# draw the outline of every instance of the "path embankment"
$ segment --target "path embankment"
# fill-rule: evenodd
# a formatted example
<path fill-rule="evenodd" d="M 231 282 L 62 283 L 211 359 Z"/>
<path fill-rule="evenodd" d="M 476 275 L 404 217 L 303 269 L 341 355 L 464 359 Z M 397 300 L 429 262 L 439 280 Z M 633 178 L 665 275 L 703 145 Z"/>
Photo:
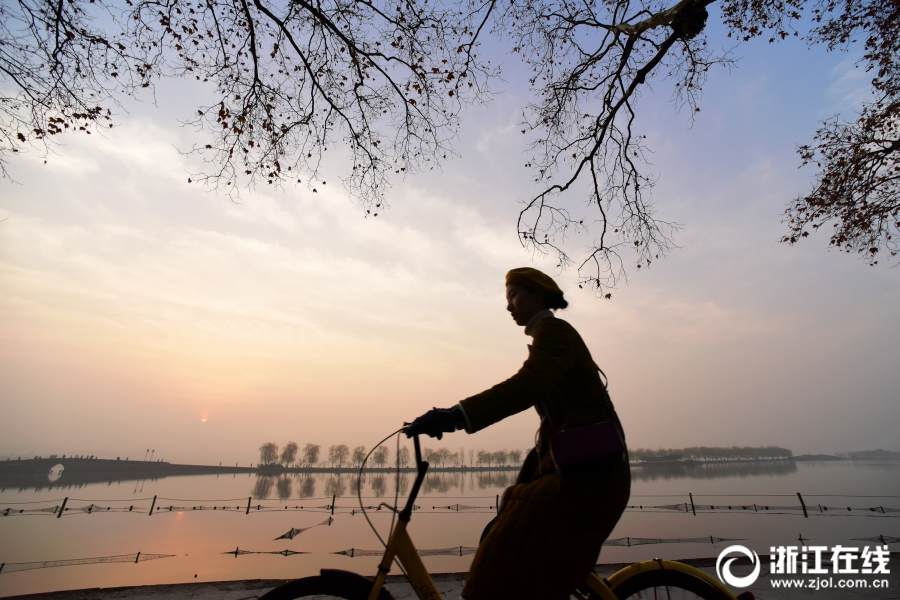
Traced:
<path fill-rule="evenodd" d="M 53 592 L 9 597 L 5 600 L 255 600 L 273 588 L 288 580 L 244 580 L 240 581 L 208 582 L 110 588 L 99 588 Z M 900 597 L 900 569 L 894 568 L 888 577 L 889 589 L 834 589 L 826 590 L 798 589 L 773 589 L 767 574 L 760 577 L 749 589 L 758 600 L 807 600 L 895 599 Z M 459 600 L 466 573 L 445 573 L 432 576 L 444 600 Z M 386 586 L 396 600 L 414 600 L 416 596 L 405 577 L 401 575 L 389 575 Z M 715 578 L 715 558 L 700 558 L 680 561 L 702 570 Z M 602 577 L 608 577 L 628 564 L 600 564 L 595 567 L 595 572 Z M 896 565 L 900 553 L 891 553 L 891 564 Z"/>

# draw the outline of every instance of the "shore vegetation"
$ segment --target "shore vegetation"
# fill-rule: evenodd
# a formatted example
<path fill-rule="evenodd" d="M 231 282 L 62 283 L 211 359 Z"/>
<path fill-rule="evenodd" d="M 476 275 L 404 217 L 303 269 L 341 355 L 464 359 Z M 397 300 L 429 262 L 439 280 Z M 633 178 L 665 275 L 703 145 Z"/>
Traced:
<path fill-rule="evenodd" d="M 793 458 L 793 452 L 786 448 L 775 446 L 745 447 L 716 447 L 698 446 L 678 449 L 670 448 L 659 448 L 655 449 L 639 448 L 629 450 L 629 456 L 633 461 L 654 462 L 689 460 L 704 461 L 766 460 L 784 460 Z"/>

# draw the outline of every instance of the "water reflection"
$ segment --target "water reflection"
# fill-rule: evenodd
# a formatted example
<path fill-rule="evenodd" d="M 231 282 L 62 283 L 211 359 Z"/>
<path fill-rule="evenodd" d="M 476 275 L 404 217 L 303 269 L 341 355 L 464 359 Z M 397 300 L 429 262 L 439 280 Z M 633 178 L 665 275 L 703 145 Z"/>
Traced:
<path fill-rule="evenodd" d="M 278 498 L 282 500 L 289 499 L 292 493 L 292 487 L 293 481 L 291 477 L 287 475 L 283 475 L 278 479 L 276 487 Z"/>
<path fill-rule="evenodd" d="M 299 477 L 300 481 L 300 488 L 298 494 L 300 498 L 310 498 L 315 495 L 316 483 L 316 478 L 313 476 L 307 475 L 305 476 Z"/>
<path fill-rule="evenodd" d="M 384 497 L 387 487 L 387 483 L 385 475 L 380 473 L 373 476 L 371 482 L 371 489 L 375 497 L 379 498 Z"/>
<path fill-rule="evenodd" d="M 296 498 L 314 498 L 318 489 L 323 497 L 338 496 L 355 496 L 358 488 L 362 495 L 378 498 L 393 496 L 395 492 L 402 496 L 407 494 L 415 475 L 411 473 L 393 474 L 380 472 L 374 473 L 369 472 L 360 477 L 355 474 L 344 473 L 286 474 L 276 477 L 265 475 L 258 475 L 250 491 L 253 497 L 262 499 L 269 498 L 274 490 L 278 499 L 285 500 L 291 498 L 296 488 Z M 632 480 L 649 482 L 660 480 L 738 478 L 765 476 L 786 476 L 797 472 L 797 465 L 791 461 L 775 461 L 771 462 L 746 464 L 720 463 L 667 465 L 639 464 L 632 466 Z M 517 473 L 511 470 L 495 471 L 469 471 L 446 471 L 429 473 L 424 481 L 422 490 L 425 494 L 466 496 L 466 491 L 503 489 L 515 483 Z"/>
<path fill-rule="evenodd" d="M 342 474 L 332 474 L 328 475 L 325 475 L 325 496 L 344 496 L 347 492 L 347 482 Z M 356 491 L 354 487 L 354 493 Z"/>
<path fill-rule="evenodd" d="M 258 476 L 253 486 L 251 494 L 255 498 L 263 499 L 268 498 L 271 493 L 274 483 L 274 478 L 269 476 Z"/>
<path fill-rule="evenodd" d="M 401 497 L 405 496 L 408 494 L 411 483 L 411 478 L 401 476 L 398 481 L 395 475 L 394 480 L 394 489 L 396 494 Z"/>
<path fill-rule="evenodd" d="M 411 473 L 394 474 L 382 473 L 366 473 L 361 478 L 354 474 L 340 473 L 323 473 L 285 474 L 277 477 L 269 475 L 257 475 L 249 492 L 254 498 L 263 499 L 270 498 L 274 492 L 278 499 L 287 500 L 292 497 L 296 487 L 296 498 L 315 498 L 317 490 L 321 490 L 321 497 L 335 497 L 355 496 L 358 488 L 361 495 L 379 498 L 395 495 L 403 496 L 408 493 L 415 476 Z M 503 489 L 514 483 L 517 475 L 514 471 L 461 471 L 429 473 L 423 483 L 422 490 L 424 494 L 446 495 L 451 494 L 465 495 L 466 491 Z"/>
<path fill-rule="evenodd" d="M 517 474 L 509 471 L 503 471 L 499 472 L 479 472 L 477 475 L 477 486 L 482 489 L 489 488 L 505 488 L 515 482 Z"/>
<path fill-rule="evenodd" d="M 426 494 L 435 492 L 445 494 L 460 487 L 461 473 L 447 473 L 445 472 L 428 475 L 423 483 L 423 488 Z"/>
<path fill-rule="evenodd" d="M 651 464 L 643 465 L 632 465 L 632 479 L 640 481 L 650 481 L 680 479 L 711 479 L 735 477 L 784 476 L 797 472 L 798 468 L 794 461 L 772 461 L 770 462 L 757 462 L 748 464 L 734 463 L 688 463 L 681 465 L 655 465 Z"/>
<path fill-rule="evenodd" d="M 798 471 L 798 466 L 792 460 L 748 463 L 732 463 L 632 464 L 632 480 L 652 482 L 657 480 L 738 478 L 764 476 L 786 476 Z M 256 498 L 269 498 L 274 491 L 278 498 L 286 500 L 295 494 L 300 498 L 310 498 L 316 496 L 343 496 L 356 493 L 357 477 L 355 473 L 319 473 L 285 473 L 280 475 L 248 473 L 248 477 L 256 477 L 250 492 Z M 0 492 L 9 489 L 44 491 L 75 489 L 98 484 L 110 485 L 127 481 L 135 483 L 135 494 L 141 493 L 145 483 L 154 484 L 162 479 L 179 478 L 178 475 L 154 474 L 151 478 L 144 473 L 72 473 L 60 470 L 49 475 L 0 475 Z M 447 494 L 451 492 L 465 494 L 466 490 L 504 488 L 514 483 L 517 475 L 516 470 L 461 470 L 430 472 L 423 485 L 424 493 Z M 407 494 L 415 473 L 402 473 L 398 479 L 395 473 L 367 472 L 359 483 L 364 494 L 379 497 L 393 495 L 399 485 L 399 495 Z M 896 468 L 896 461 L 887 461 L 883 464 L 867 461 L 865 467 L 888 471 Z M 805 468 L 834 468 L 845 463 L 804 463 Z"/>
<path fill-rule="evenodd" d="M 7 486 L 0 509 L 33 507 L 43 512 L 18 519 L 3 517 L 4 528 L 16 543 L 0 545 L 8 562 L 113 555 L 129 548 L 180 554 L 181 567 L 174 570 L 163 561 L 155 572 L 154 562 L 124 567 L 42 570 L 2 577 L 4 595 L 62 589 L 175 582 L 196 573 L 210 581 L 260 578 L 285 579 L 318 573 L 320 568 L 348 568 L 374 574 L 376 558 L 351 558 L 329 554 L 346 548 L 379 548 L 365 520 L 359 517 L 354 490 L 360 488 L 366 506 L 391 503 L 399 490 L 401 506 L 414 480 L 414 473 L 369 472 L 358 482 L 355 473 L 250 472 L 189 476 L 130 474 L 78 474 L 67 468 L 55 484 L 48 481 L 47 473 L 0 480 L 0 488 Z M 752 548 L 794 544 L 800 532 L 818 545 L 864 545 L 859 540 L 890 533 L 890 515 L 857 511 L 880 503 L 894 508 L 900 493 L 900 462 L 847 461 L 843 462 L 680 465 L 634 465 L 633 504 L 671 505 L 690 502 L 689 492 L 700 508 L 697 517 L 683 510 L 628 510 L 611 536 L 671 539 L 712 536 L 745 539 L 740 543 Z M 423 548 L 475 545 L 495 509 L 495 497 L 515 481 L 516 471 L 468 471 L 429 472 L 419 504 L 424 514 L 416 522 L 415 541 Z M 706 544 L 604 548 L 602 562 L 631 562 L 661 555 L 675 558 L 716 556 L 722 546 Z M 703 506 L 727 501 L 712 496 L 727 495 L 737 501 L 738 495 L 792 495 L 764 500 L 791 507 L 769 517 L 762 511 L 708 511 Z M 431 572 L 466 571 L 468 557 L 434 556 L 426 559 Z M 147 517 L 155 495 L 160 497 L 156 508 L 173 503 L 180 505 L 229 506 L 229 511 L 161 512 Z M 240 559 L 220 553 L 238 548 L 274 552 L 286 549 L 313 553 L 288 559 L 277 555 L 261 555 Z M 336 525 L 306 532 L 292 542 L 272 540 L 284 532 L 328 523 L 331 503 L 336 505 Z M 846 498 L 853 511 L 830 511 L 834 498 L 818 497 L 814 494 L 878 495 L 884 498 Z M 101 506 L 134 507 L 134 512 L 84 511 L 102 498 Z M 66 517 L 58 520 L 51 510 L 69 496 Z M 796 492 L 802 492 L 811 513 L 804 518 Z M 246 511 L 247 496 L 256 496 L 252 511 Z M 817 504 L 828 501 L 829 511 L 819 512 Z M 385 510 L 379 516 L 387 528 L 389 515 Z M 332 503 L 332 492 L 344 496 Z M 242 498 L 232 503 L 212 500 Z"/>

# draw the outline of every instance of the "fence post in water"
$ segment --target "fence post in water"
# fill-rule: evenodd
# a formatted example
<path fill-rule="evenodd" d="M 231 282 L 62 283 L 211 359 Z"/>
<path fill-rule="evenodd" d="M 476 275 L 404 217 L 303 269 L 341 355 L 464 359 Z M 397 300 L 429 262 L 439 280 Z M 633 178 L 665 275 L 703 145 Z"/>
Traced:
<path fill-rule="evenodd" d="M 62 503 L 62 504 L 57 515 L 57 519 L 61 517 L 65 509 L 67 503 L 68 497 L 66 497 Z"/>
<path fill-rule="evenodd" d="M 696 512 L 694 503 L 692 495 L 692 493 L 689 493 L 690 500 L 691 506 L 692 511 L 694 516 L 696 516 Z"/>
<path fill-rule="evenodd" d="M 250 497 L 248 497 L 248 503 L 247 507 L 246 512 L 245 514 L 249 514 L 250 506 L 251 506 L 252 496 Z"/>
<path fill-rule="evenodd" d="M 331 508 L 331 515 L 334 515 L 335 506 L 336 498 L 336 493 L 333 497 Z"/>
<path fill-rule="evenodd" d="M 139 561 L 139 559 L 141 552 L 138 552 L 136 556 L 135 563 L 136 565 Z"/>
<path fill-rule="evenodd" d="M 800 493 L 798 491 L 797 495 L 800 501 L 802 507 L 803 513 L 805 518 L 808 518 L 808 514 L 806 506 L 804 501 Z"/>
<path fill-rule="evenodd" d="M 157 498 L 157 496 L 155 495 L 152 502 L 150 510 L 148 514 L 148 516 L 152 516 L 152 515 L 155 505 Z"/>
<path fill-rule="evenodd" d="M 499 513 L 499 495 L 496 495 L 496 508 L 498 515 Z"/>

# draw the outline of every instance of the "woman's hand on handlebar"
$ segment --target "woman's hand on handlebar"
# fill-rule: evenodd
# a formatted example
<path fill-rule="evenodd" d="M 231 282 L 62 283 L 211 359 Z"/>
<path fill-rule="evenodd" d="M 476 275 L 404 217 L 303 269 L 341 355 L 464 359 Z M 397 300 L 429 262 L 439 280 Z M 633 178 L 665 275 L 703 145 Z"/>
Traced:
<path fill-rule="evenodd" d="M 412 423 L 408 425 L 404 431 L 408 438 L 418 435 L 427 435 L 433 438 L 442 439 L 443 433 L 450 433 L 459 429 L 465 428 L 465 417 L 458 404 L 452 408 L 442 409 L 434 408 L 415 419 Z"/>

